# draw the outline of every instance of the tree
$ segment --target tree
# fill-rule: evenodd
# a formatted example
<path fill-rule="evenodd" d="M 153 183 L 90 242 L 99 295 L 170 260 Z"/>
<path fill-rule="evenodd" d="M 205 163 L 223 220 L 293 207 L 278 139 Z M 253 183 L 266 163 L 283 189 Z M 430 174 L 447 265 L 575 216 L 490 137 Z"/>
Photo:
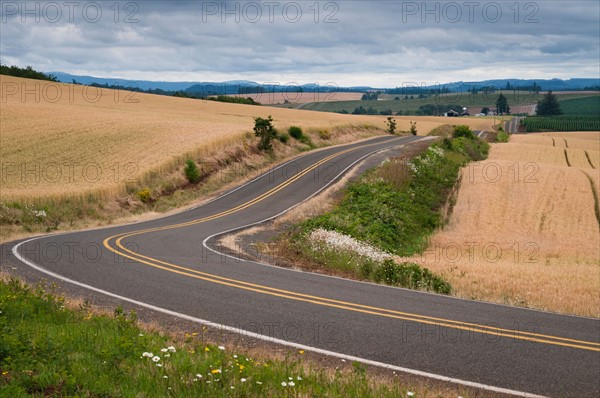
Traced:
<path fill-rule="evenodd" d="M 556 96 L 551 92 L 553 91 L 549 91 L 543 96 L 542 100 L 538 101 L 536 109 L 536 114 L 539 116 L 545 116 L 560 115 L 562 112 L 560 108 L 560 105 Z"/>
<path fill-rule="evenodd" d="M 414 122 L 410 121 L 410 125 L 411 125 L 410 129 L 410 133 L 415 136 L 417 135 L 417 128 L 416 126 L 417 122 Z"/>
<path fill-rule="evenodd" d="M 258 149 L 263 150 L 272 150 L 272 140 L 277 137 L 277 132 L 272 124 L 273 120 L 270 115 L 266 119 L 259 117 L 254 118 L 255 125 L 253 129 L 256 137 L 260 138 Z"/>
<path fill-rule="evenodd" d="M 387 124 L 386 122 L 388 129 L 388 133 L 394 135 L 396 131 L 396 121 L 392 117 L 388 117 L 387 120 Z"/>
<path fill-rule="evenodd" d="M 499 95 L 496 102 L 497 113 L 500 114 L 509 114 L 510 112 L 510 108 L 508 104 L 507 98 L 502 94 L 499 94 Z"/>
<path fill-rule="evenodd" d="M 490 111 L 489 107 L 484 107 L 483 109 L 482 107 L 481 113 L 486 114 L 484 115 L 488 115 L 489 111 Z"/>
<path fill-rule="evenodd" d="M 196 164 L 193 160 L 189 159 L 187 159 L 185 164 L 184 173 L 186 177 L 190 183 L 194 184 L 200 181 L 200 174 L 198 168 Z"/>

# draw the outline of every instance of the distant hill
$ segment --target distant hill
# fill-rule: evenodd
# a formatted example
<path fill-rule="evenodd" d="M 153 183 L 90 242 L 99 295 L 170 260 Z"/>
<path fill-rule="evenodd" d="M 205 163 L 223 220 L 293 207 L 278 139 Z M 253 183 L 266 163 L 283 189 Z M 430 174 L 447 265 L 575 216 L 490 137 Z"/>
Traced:
<path fill-rule="evenodd" d="M 104 78 L 81 75 L 76 75 L 60 72 L 49 72 L 53 75 L 61 82 L 66 83 L 73 83 L 73 81 L 84 85 L 88 85 L 95 83 L 102 85 L 115 86 L 120 86 L 136 88 L 143 90 L 153 90 L 158 89 L 166 91 L 175 91 L 184 90 L 197 83 L 193 82 L 173 82 L 159 81 L 133 80 L 118 78 Z"/>
<path fill-rule="evenodd" d="M 220 95 L 243 94 L 270 92 L 291 92 L 295 91 L 312 92 L 363 92 L 371 90 L 390 91 L 394 90 L 395 85 L 391 83 L 389 88 L 375 88 L 368 86 L 338 87 L 333 85 L 306 84 L 299 86 L 263 84 L 247 80 L 234 80 L 222 82 L 171 82 L 163 81 L 131 80 L 119 78 L 104 78 L 81 75 L 76 75 L 60 72 L 48 72 L 61 82 L 68 83 L 75 82 L 86 85 L 96 83 L 101 85 L 130 87 L 145 90 L 183 91 L 189 94 L 205 96 L 210 95 Z M 567 80 L 557 79 L 499 79 L 465 82 L 461 81 L 434 85 L 425 87 L 419 86 L 421 90 L 439 89 L 444 88 L 451 92 L 464 92 L 474 88 L 491 87 L 498 89 L 515 89 L 532 87 L 534 83 L 544 91 L 550 90 L 555 91 L 600 90 L 600 78 L 572 78 Z M 397 86 L 402 88 L 402 83 Z"/>
<path fill-rule="evenodd" d="M 534 83 L 541 87 L 541 91 L 570 91 L 596 89 L 600 90 L 600 78 L 572 78 L 567 80 L 557 79 L 495 79 L 491 80 L 464 82 L 462 81 L 426 87 L 429 88 L 436 88 L 445 87 L 453 92 L 457 92 L 468 91 L 469 89 L 481 87 L 493 87 L 497 89 L 517 89 L 525 87 L 531 87 Z"/>

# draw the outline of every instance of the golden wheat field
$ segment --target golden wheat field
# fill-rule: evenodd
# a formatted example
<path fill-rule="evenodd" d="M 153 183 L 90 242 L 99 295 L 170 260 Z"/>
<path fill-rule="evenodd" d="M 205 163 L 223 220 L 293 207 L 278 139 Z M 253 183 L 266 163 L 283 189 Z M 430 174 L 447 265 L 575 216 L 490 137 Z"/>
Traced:
<path fill-rule="evenodd" d="M 186 153 L 218 152 L 253 130 L 253 117 L 273 115 L 275 127 L 283 131 L 292 125 L 300 126 L 306 130 L 374 126 L 384 131 L 386 118 L 382 116 L 359 116 L 235 104 L 170 97 L 24 79 L 1 75 L 0 80 L 0 94 L 2 110 L 0 117 L 0 155 L 2 161 L 0 198 L 27 199 L 43 197 L 65 197 L 90 193 L 111 196 L 123 190 L 126 181 L 136 180 L 151 171 L 162 170 Z M 419 121 L 419 134 L 425 134 L 442 123 L 441 118 L 412 119 Z M 410 130 L 409 121 L 398 118 L 398 130 Z"/>
<path fill-rule="evenodd" d="M 545 135 L 529 134 L 525 136 L 515 135 L 508 144 L 492 144 L 489 159 L 466 166 L 462 172 L 462 180 L 456 203 L 447 226 L 432 237 L 428 251 L 414 259 L 429 268 L 444 275 L 451 283 L 457 295 L 469 298 L 524 306 L 565 313 L 596 317 L 600 316 L 600 228 L 595 211 L 596 199 L 593 194 L 591 180 L 597 193 L 600 181 L 598 170 L 591 167 L 585 157 L 584 149 L 567 149 L 573 167 L 567 166 L 564 156 L 564 148 L 555 148 Z M 589 139 L 588 152 L 597 152 L 595 135 Z M 552 134 L 555 139 L 571 141 L 570 133 Z M 540 149 L 533 144 L 537 139 Z"/>
<path fill-rule="evenodd" d="M 313 102 L 349 101 L 361 100 L 363 93 L 357 92 L 273 92 L 271 93 L 247 94 L 237 94 L 231 96 L 243 98 L 251 98 L 255 101 L 265 105 L 280 104 L 288 103 L 295 104 L 301 104 Z"/>

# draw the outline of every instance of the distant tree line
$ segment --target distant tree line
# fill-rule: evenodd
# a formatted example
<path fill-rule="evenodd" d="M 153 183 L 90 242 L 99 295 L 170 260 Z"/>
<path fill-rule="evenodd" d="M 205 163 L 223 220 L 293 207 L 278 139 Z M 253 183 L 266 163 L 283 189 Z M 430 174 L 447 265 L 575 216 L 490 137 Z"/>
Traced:
<path fill-rule="evenodd" d="M 378 92 L 368 92 L 363 94 L 361 98 L 361 100 L 370 101 L 377 100 L 381 92 L 377 91 Z"/>
<path fill-rule="evenodd" d="M 440 116 L 447 112 L 451 109 L 460 113 L 463 107 L 457 104 L 427 104 L 420 106 L 418 110 L 416 111 L 416 115 L 425 116 Z"/>
<path fill-rule="evenodd" d="M 58 80 L 55 75 L 48 74 L 35 70 L 30 66 L 23 68 L 16 66 L 8 66 L 0 63 L 0 74 L 5 75 L 13 76 L 22 78 L 26 78 L 40 80 L 45 80 L 49 81 L 58 82 Z"/>
<path fill-rule="evenodd" d="M 436 88 L 435 89 L 431 88 L 420 87 L 410 86 L 405 87 L 398 87 L 391 89 L 386 90 L 385 93 L 393 95 L 418 95 L 420 94 L 424 96 L 431 95 L 435 95 L 446 94 L 452 91 L 446 87 Z"/>

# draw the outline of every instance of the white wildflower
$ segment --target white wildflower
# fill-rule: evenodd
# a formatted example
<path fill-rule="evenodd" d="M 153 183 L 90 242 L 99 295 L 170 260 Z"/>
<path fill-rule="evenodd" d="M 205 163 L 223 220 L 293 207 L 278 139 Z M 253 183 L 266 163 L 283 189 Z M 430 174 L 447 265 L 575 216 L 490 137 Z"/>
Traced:
<path fill-rule="evenodd" d="M 320 243 L 324 243 L 329 247 L 344 250 L 352 251 L 361 256 L 367 257 L 375 261 L 383 261 L 391 257 L 391 255 L 368 244 L 357 240 L 351 237 L 335 231 L 330 231 L 320 228 L 313 230 L 310 234 L 310 240 L 318 245 Z"/>

